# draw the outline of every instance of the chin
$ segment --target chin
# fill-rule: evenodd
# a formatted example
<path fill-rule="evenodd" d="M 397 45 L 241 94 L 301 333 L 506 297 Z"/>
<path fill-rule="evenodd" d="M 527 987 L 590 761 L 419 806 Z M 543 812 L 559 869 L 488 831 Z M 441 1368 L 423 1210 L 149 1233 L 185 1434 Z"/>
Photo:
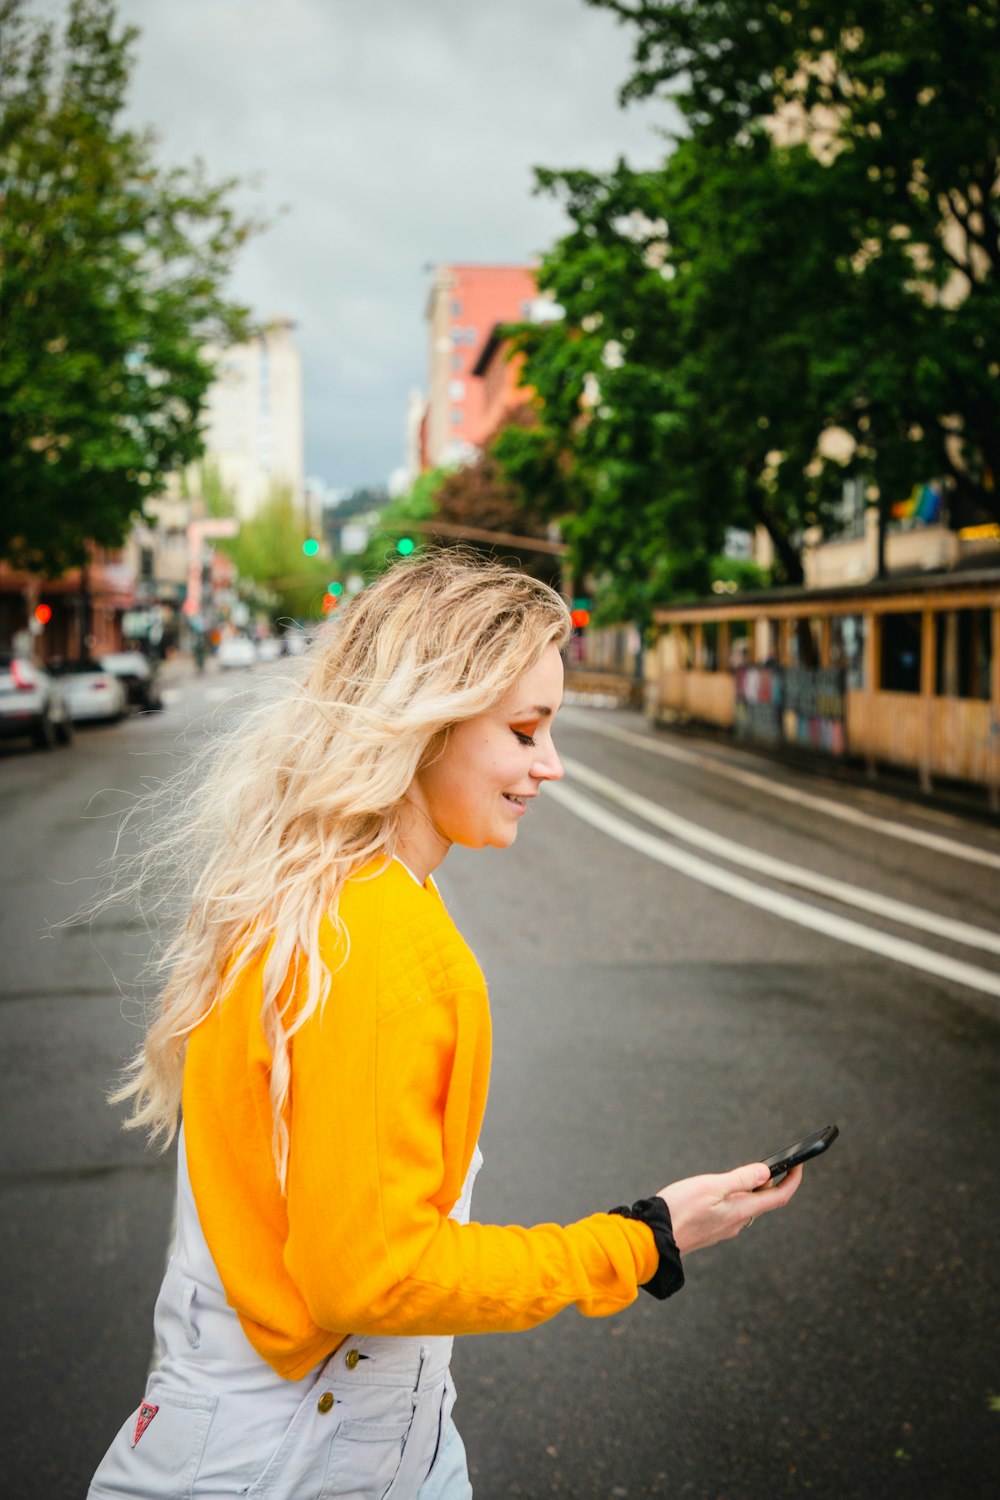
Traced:
<path fill-rule="evenodd" d="M 516 826 L 510 830 L 504 829 L 489 833 L 477 840 L 476 844 L 468 846 L 483 849 L 489 848 L 500 849 L 507 848 L 516 840 L 517 830 Z"/>

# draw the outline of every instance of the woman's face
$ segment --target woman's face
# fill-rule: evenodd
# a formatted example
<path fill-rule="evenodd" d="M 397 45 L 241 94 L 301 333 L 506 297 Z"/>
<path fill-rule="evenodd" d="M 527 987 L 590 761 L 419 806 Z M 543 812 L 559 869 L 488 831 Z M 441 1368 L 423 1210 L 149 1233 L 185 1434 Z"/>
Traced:
<path fill-rule="evenodd" d="M 471 848 L 508 847 L 516 837 L 519 824 L 546 780 L 560 779 L 564 773 L 552 740 L 552 725 L 563 696 L 563 664 L 557 647 L 550 644 L 536 665 L 522 676 L 511 693 L 496 708 L 453 727 L 441 754 L 417 774 L 408 794 L 398 854 L 423 879 L 438 864 L 453 842 Z"/>

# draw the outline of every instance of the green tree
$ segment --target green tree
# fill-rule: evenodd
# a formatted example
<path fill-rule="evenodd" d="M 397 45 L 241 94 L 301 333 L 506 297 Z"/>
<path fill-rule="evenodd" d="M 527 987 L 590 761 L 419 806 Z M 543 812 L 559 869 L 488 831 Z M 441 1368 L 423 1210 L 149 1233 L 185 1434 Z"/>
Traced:
<path fill-rule="evenodd" d="M 603 580 L 622 613 L 641 620 L 658 600 L 708 588 L 727 528 L 765 528 L 773 539 L 779 579 L 801 582 L 800 545 L 805 527 L 830 523 L 846 467 L 829 472 L 816 444 L 840 403 L 840 367 L 816 359 L 844 329 L 839 283 L 852 274 L 845 257 L 851 243 L 833 215 L 825 235 L 812 234 L 821 166 L 803 147 L 777 151 L 759 134 L 737 143 L 685 139 L 657 171 L 634 172 L 623 162 L 610 174 L 539 172 L 540 184 L 560 196 L 574 228 L 544 258 L 539 279 L 566 311 L 562 323 L 521 327 L 517 341 L 527 357 L 523 376 L 541 398 L 539 430 L 501 443 L 499 456 L 530 492 L 569 512 L 565 527 L 581 568 Z"/>
<path fill-rule="evenodd" d="M 994 0 L 965 5 L 938 0 L 672 0 L 588 0 L 636 28 L 635 71 L 622 92 L 625 99 L 665 93 L 673 97 L 692 133 L 704 140 L 738 142 L 765 120 L 780 131 L 801 130 L 829 169 L 823 181 L 832 199 L 849 208 L 856 279 L 848 309 L 856 342 L 839 346 L 843 407 L 860 415 L 862 454 L 876 478 L 883 511 L 915 468 L 951 477 L 956 508 L 1000 518 L 1000 165 L 1000 5 Z M 830 219 L 819 215 L 817 235 Z"/>
<path fill-rule="evenodd" d="M 182 474 L 182 490 L 185 497 L 201 506 L 205 515 L 210 518 L 229 518 L 237 515 L 236 492 L 234 487 L 226 483 L 217 460 L 204 457 Z"/>
<path fill-rule="evenodd" d="M 258 226 L 232 207 L 233 182 L 208 182 L 201 168 L 161 168 L 156 161 L 152 134 L 128 129 L 121 123 L 138 32 L 118 24 L 113 0 L 71 0 L 60 37 L 54 23 L 29 21 L 27 0 L 0 0 L 0 478 L 4 499 L 0 522 L 0 555 L 28 570 L 58 572 L 85 559 L 88 541 L 116 547 L 146 499 L 161 489 L 169 472 L 195 459 L 201 447 L 199 417 L 213 373 L 204 346 L 246 335 L 247 311 L 224 298 L 223 288 L 239 247 Z"/>
<path fill-rule="evenodd" d="M 240 590 L 269 601 L 272 619 L 319 619 L 322 615 L 322 602 L 331 578 L 331 562 L 319 556 L 307 556 L 302 549 L 307 537 L 305 518 L 295 503 L 290 485 L 275 483 L 254 516 L 241 522 L 238 534 L 230 539 L 221 539 L 213 544 L 233 559 L 239 572 Z"/>
<path fill-rule="evenodd" d="M 354 570 L 367 579 L 373 579 L 399 558 L 398 542 L 402 539 L 413 544 L 413 552 L 419 552 L 426 544 L 426 534 L 418 528 L 408 529 L 408 522 L 422 523 L 432 520 L 435 510 L 435 494 L 447 473 L 445 469 L 437 468 L 426 471 L 418 476 L 409 490 L 386 503 L 380 511 L 378 525 L 371 531 L 365 552 L 352 561 Z"/>
<path fill-rule="evenodd" d="M 434 520 L 451 527 L 549 541 L 549 529 L 545 506 L 531 496 L 504 466 L 500 457 L 504 444 L 514 443 L 518 434 L 529 432 L 538 424 L 535 410 L 524 404 L 510 413 L 499 429 L 486 439 L 478 459 L 446 473 L 434 491 Z M 440 533 L 430 539 L 433 546 L 462 545 L 497 557 L 515 558 L 524 570 L 558 587 L 562 579 L 558 554 L 474 535 L 454 537 Z"/>
<path fill-rule="evenodd" d="M 664 421 L 666 372 L 678 348 L 675 314 L 664 279 L 631 227 L 636 220 L 651 224 L 658 214 L 657 183 L 653 174 L 634 174 L 622 163 L 608 179 L 586 171 L 537 173 L 542 187 L 559 195 L 573 228 L 543 258 L 538 280 L 564 310 L 563 321 L 520 326 L 516 343 L 526 357 L 521 379 L 536 390 L 538 421 L 534 427 L 509 429 L 498 437 L 495 452 L 504 469 L 551 519 L 558 519 L 572 550 L 574 575 L 596 579 L 601 597 L 625 618 L 646 619 L 655 600 L 692 581 L 697 557 L 717 549 L 722 533 L 708 513 L 684 514 L 675 506 L 667 538 L 662 480 L 669 440 Z"/>

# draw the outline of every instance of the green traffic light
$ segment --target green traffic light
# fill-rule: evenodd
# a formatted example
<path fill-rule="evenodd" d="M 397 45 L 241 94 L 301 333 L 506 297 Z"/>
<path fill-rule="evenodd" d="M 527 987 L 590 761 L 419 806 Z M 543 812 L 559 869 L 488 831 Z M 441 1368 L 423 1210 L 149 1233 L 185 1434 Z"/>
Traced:
<path fill-rule="evenodd" d="M 397 552 L 402 556 L 408 556 L 413 553 L 415 546 L 414 541 L 408 537 L 401 537 L 397 542 Z"/>
<path fill-rule="evenodd" d="M 303 553 L 307 556 L 311 557 L 317 555 L 319 550 L 319 541 L 313 538 L 309 538 L 303 542 L 302 547 Z"/>
<path fill-rule="evenodd" d="M 339 581 L 333 581 L 328 584 L 328 588 L 327 592 L 334 597 L 340 597 L 343 592 L 343 584 Z"/>

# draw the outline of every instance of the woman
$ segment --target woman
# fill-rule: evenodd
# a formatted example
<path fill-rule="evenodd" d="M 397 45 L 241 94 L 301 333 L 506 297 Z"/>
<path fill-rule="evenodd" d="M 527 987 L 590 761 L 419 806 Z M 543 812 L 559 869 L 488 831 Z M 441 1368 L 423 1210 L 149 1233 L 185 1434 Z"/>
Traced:
<path fill-rule="evenodd" d="M 569 1225 L 521 1229 L 468 1222 L 489 1067 L 490 1032 L 485 980 L 440 899 L 432 874 L 453 845 L 507 847 L 544 782 L 563 776 L 551 733 L 561 699 L 567 608 L 550 588 L 515 571 L 443 552 L 400 563 L 363 592 L 314 642 L 283 712 L 267 707 L 218 752 L 216 768 L 179 810 L 174 844 L 192 845 L 201 864 L 186 923 L 165 957 L 170 971 L 155 1021 L 118 1097 L 133 1099 L 131 1123 L 169 1141 L 181 1111 L 176 1244 L 155 1309 L 160 1364 L 94 1477 L 91 1497 L 385 1497 L 462 1500 L 471 1495 L 463 1447 L 451 1419 L 450 1350 L 454 1334 L 532 1327 L 572 1303 L 591 1317 L 628 1307 L 641 1286 L 664 1298 L 682 1285 L 681 1255 L 728 1237 L 793 1196 L 801 1168 L 774 1189 L 762 1164 L 673 1184 L 656 1197 Z"/>

